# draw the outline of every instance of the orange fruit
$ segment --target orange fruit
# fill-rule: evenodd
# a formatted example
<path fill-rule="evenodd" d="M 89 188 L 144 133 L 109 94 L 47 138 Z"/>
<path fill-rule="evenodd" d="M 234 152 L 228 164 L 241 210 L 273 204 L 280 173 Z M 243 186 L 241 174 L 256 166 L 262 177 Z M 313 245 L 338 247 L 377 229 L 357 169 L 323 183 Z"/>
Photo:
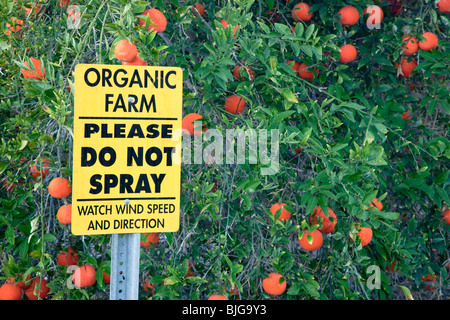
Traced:
<path fill-rule="evenodd" d="M 287 205 L 284 203 L 280 203 L 282 204 L 274 203 L 270 209 L 271 214 L 272 213 L 275 218 L 277 214 L 277 212 L 280 208 L 282 209 L 280 215 L 277 220 L 280 221 L 285 221 L 289 219 L 291 215 L 291 213 L 283 207 Z"/>
<path fill-rule="evenodd" d="M 57 177 L 50 181 L 50 182 L 48 186 L 48 191 L 51 196 L 58 199 L 66 198 L 70 195 L 72 191 L 72 187 L 69 184 L 71 183 L 66 178 L 62 177 Z"/>
<path fill-rule="evenodd" d="M 319 70 L 315 68 L 314 67 L 314 71 L 312 71 L 308 70 L 309 67 L 304 63 L 303 62 L 298 65 L 298 73 L 299 77 L 303 79 L 307 79 L 308 81 L 312 82 L 315 76 L 315 74 L 319 74 Z"/>
<path fill-rule="evenodd" d="M 199 3 L 196 2 L 194 5 L 195 10 L 194 11 L 195 13 L 199 12 L 197 13 L 201 16 L 203 16 L 203 15 L 205 11 L 205 9 L 203 5 Z"/>
<path fill-rule="evenodd" d="M 11 277 L 10 280 L 7 281 L 7 283 L 11 283 L 16 285 L 23 290 L 27 289 L 31 284 L 30 282 L 32 278 L 32 277 L 30 274 L 26 277 L 24 278 L 21 273 L 17 274 L 16 273 L 16 277 Z M 18 280 L 20 281 L 17 281 Z"/>
<path fill-rule="evenodd" d="M 135 44 L 131 43 L 129 40 L 123 39 L 118 42 L 115 46 L 114 50 L 114 54 L 117 59 L 121 61 L 130 62 L 135 60 L 138 54 L 137 48 Z"/>
<path fill-rule="evenodd" d="M 155 25 L 151 24 L 150 24 L 147 30 L 151 30 L 151 32 L 156 31 L 157 33 L 161 33 L 164 32 L 167 26 L 167 20 L 164 14 L 159 10 L 155 8 L 150 9 L 146 10 L 142 13 L 142 15 L 146 15 L 150 18 L 152 23 Z M 141 19 L 139 19 L 139 26 L 141 27 L 145 25 L 145 20 Z"/>
<path fill-rule="evenodd" d="M 321 224 L 321 228 L 319 229 L 322 233 L 326 233 L 326 234 L 330 233 L 334 231 L 334 228 L 337 222 L 337 218 L 334 212 L 329 208 L 328 209 L 328 218 L 323 211 L 320 206 L 316 206 L 313 210 L 313 214 L 310 218 L 310 221 L 312 225 L 319 224 Z"/>
<path fill-rule="evenodd" d="M 45 299 L 50 291 L 50 288 L 47 286 L 48 282 L 45 278 L 36 277 L 31 280 L 31 285 L 25 290 L 25 294 L 28 298 L 30 300 L 34 300 Z"/>
<path fill-rule="evenodd" d="M 129 65 L 142 66 L 146 66 L 149 64 L 146 61 L 138 56 L 136 56 L 136 58 L 132 61 L 122 61 L 122 65 Z"/>
<path fill-rule="evenodd" d="M 430 32 L 426 32 L 421 35 L 427 40 L 423 41 L 419 41 L 418 44 L 418 45 L 420 49 L 425 51 L 429 51 L 437 47 L 438 43 L 438 38 L 434 33 Z"/>
<path fill-rule="evenodd" d="M 263 289 L 267 294 L 272 295 L 280 295 L 284 293 L 286 289 L 287 285 L 286 279 L 285 279 L 280 283 L 281 278 L 285 278 L 280 274 L 275 272 L 270 272 L 272 273 L 269 273 L 267 278 L 263 279 L 262 284 Z"/>
<path fill-rule="evenodd" d="M 310 7 L 307 3 L 300 2 L 295 5 L 292 10 L 291 15 L 294 20 L 298 22 L 302 21 L 306 22 L 312 19 L 313 13 L 308 14 Z"/>
<path fill-rule="evenodd" d="M 225 295 L 219 294 L 213 294 L 209 296 L 207 300 L 228 300 L 227 297 L 223 296 Z"/>
<path fill-rule="evenodd" d="M 382 10 L 379 6 L 375 5 L 368 5 L 363 11 L 364 15 L 368 14 L 368 16 L 366 20 L 366 24 L 368 24 L 377 25 L 381 23 L 384 17 L 384 14 Z"/>
<path fill-rule="evenodd" d="M 411 110 L 408 110 L 402 114 L 402 118 L 405 120 L 410 120 L 412 119 L 412 115 Z"/>
<path fill-rule="evenodd" d="M 410 35 L 406 35 L 402 37 L 403 49 L 403 54 L 406 55 L 412 55 L 416 53 L 418 51 L 419 47 L 418 43 L 416 38 Z"/>
<path fill-rule="evenodd" d="M 418 64 L 417 63 L 415 59 L 411 59 L 408 63 L 408 59 L 405 57 L 404 56 L 401 60 L 400 66 L 401 74 L 399 72 L 397 73 L 399 77 L 409 77 L 414 69 L 416 68 Z M 395 66 L 398 70 L 399 68 L 399 66 L 397 62 L 395 65 Z"/>
<path fill-rule="evenodd" d="M 232 94 L 228 97 L 225 102 L 225 110 L 229 112 L 234 114 L 238 114 L 244 111 L 245 107 L 245 102 L 243 98 L 237 95 Z"/>
<path fill-rule="evenodd" d="M 33 12 L 35 15 L 41 9 L 41 5 L 40 4 L 36 4 L 32 5 L 31 3 L 27 3 L 23 8 L 26 14 L 27 15 L 28 15 Z"/>
<path fill-rule="evenodd" d="M 29 170 L 34 178 L 36 178 L 40 176 L 42 170 L 42 176 L 43 178 L 47 175 L 49 171 L 48 167 L 50 166 L 50 162 L 48 159 L 44 158 L 40 159 L 42 160 L 36 160 L 31 166 L 30 164 Z M 42 167 L 37 167 L 38 165 Z"/>
<path fill-rule="evenodd" d="M 442 214 L 442 217 L 444 221 L 448 224 L 450 224 L 450 209 L 445 210 Z"/>
<path fill-rule="evenodd" d="M 105 272 L 107 271 L 103 270 L 102 271 L 102 276 L 105 284 L 109 284 L 111 281 L 111 275 Z"/>
<path fill-rule="evenodd" d="M 364 246 L 368 245 L 371 241 L 372 240 L 373 232 L 371 228 L 365 227 L 359 227 L 359 232 L 355 235 L 361 239 L 361 245 Z"/>
<path fill-rule="evenodd" d="M 190 113 L 185 116 L 182 120 L 182 130 L 192 136 L 196 136 L 201 135 L 201 133 L 206 131 L 206 124 L 202 124 L 203 129 L 201 130 L 200 131 L 200 127 L 195 127 L 194 122 L 199 120 L 203 118 L 203 116 L 196 113 Z"/>
<path fill-rule="evenodd" d="M 194 271 L 192 270 L 191 269 L 195 263 L 194 263 L 189 260 L 188 261 L 188 269 L 185 275 L 185 277 L 189 277 L 194 276 Z"/>
<path fill-rule="evenodd" d="M 62 7 L 69 6 L 71 1 L 69 0 L 60 0 L 60 7 Z"/>
<path fill-rule="evenodd" d="M 57 256 L 57 264 L 61 266 L 75 265 L 77 264 L 79 260 L 79 256 L 77 252 L 72 248 L 68 248 L 67 251 L 62 250 Z"/>
<path fill-rule="evenodd" d="M 441 13 L 450 13 L 450 0 L 440 0 L 437 4 L 438 11 Z"/>
<path fill-rule="evenodd" d="M 241 81 L 248 80 L 252 81 L 255 79 L 255 75 L 254 73 L 249 67 L 245 66 L 235 66 L 235 67 L 232 72 L 234 76 L 236 79 Z"/>
<path fill-rule="evenodd" d="M 300 63 L 299 63 L 296 61 L 292 60 L 288 60 L 287 63 L 289 65 L 293 64 L 292 65 L 291 68 L 295 73 L 298 73 L 299 69 Z"/>
<path fill-rule="evenodd" d="M 340 14 L 339 22 L 344 26 L 351 26 L 355 25 L 358 21 L 360 17 L 358 10 L 353 6 L 352 5 L 348 5 L 343 7 L 338 11 L 338 18 Z"/>
<path fill-rule="evenodd" d="M 72 281 L 76 287 L 81 288 L 89 287 L 94 285 L 96 282 L 96 271 L 94 267 L 88 264 L 86 264 L 79 267 L 73 271 L 72 277 Z"/>
<path fill-rule="evenodd" d="M 303 230 L 302 235 L 299 239 L 299 243 L 302 248 L 306 251 L 313 251 L 317 250 L 322 247 L 323 243 L 323 236 L 322 232 L 317 229 L 316 229 L 312 231 L 313 232 L 307 230 Z M 312 241 L 310 244 L 308 241 L 308 235 L 312 235 Z"/>
<path fill-rule="evenodd" d="M 146 240 L 142 240 L 140 241 L 140 245 L 144 247 L 148 247 L 157 245 L 159 243 L 160 237 L 159 233 L 145 233 L 147 234 L 142 234 L 144 235 Z"/>
<path fill-rule="evenodd" d="M 16 32 L 22 29 L 23 24 L 24 24 L 23 20 L 14 18 L 12 18 L 11 20 L 10 18 L 11 25 L 10 23 L 6 23 L 7 30 L 5 33 L 8 37 L 11 33 L 12 32 Z"/>
<path fill-rule="evenodd" d="M 377 200 L 379 199 L 375 197 L 372 201 L 373 202 L 369 203 L 370 207 L 375 207 L 380 211 L 381 211 L 383 207 L 382 203 Z"/>
<path fill-rule="evenodd" d="M 346 44 L 340 47 L 340 62 L 347 64 L 355 60 L 357 56 L 357 48 L 350 44 Z"/>
<path fill-rule="evenodd" d="M 148 292 L 152 294 L 155 292 L 156 288 L 156 285 L 158 284 L 152 283 L 151 284 L 150 280 L 147 280 L 144 284 L 143 286 L 143 290 L 146 292 Z"/>
<path fill-rule="evenodd" d="M 28 61 L 24 61 L 24 63 L 27 67 L 29 69 L 21 69 L 21 72 L 24 78 L 29 79 L 37 79 L 39 80 L 45 78 L 45 73 L 46 72 L 41 69 L 41 61 L 38 59 L 34 58 L 30 58 L 31 61 L 33 65 L 34 70 L 29 66 Z"/>
<path fill-rule="evenodd" d="M 57 214 L 57 219 L 61 224 L 65 225 L 69 225 L 71 224 L 72 204 L 66 204 L 68 205 L 63 205 L 58 209 Z"/>
<path fill-rule="evenodd" d="M 0 288 L 0 300 L 21 300 L 21 299 L 23 295 L 23 291 L 20 287 L 15 284 L 9 283 L 4 283 Z"/>

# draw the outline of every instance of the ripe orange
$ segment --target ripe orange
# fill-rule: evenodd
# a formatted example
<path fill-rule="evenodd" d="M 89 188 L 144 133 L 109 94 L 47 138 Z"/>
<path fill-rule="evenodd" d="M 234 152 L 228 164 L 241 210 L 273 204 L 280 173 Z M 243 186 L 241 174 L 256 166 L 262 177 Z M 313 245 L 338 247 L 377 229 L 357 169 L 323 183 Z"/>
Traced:
<path fill-rule="evenodd" d="M 285 221 L 289 219 L 291 215 L 291 213 L 283 207 L 287 205 L 284 203 L 280 203 L 282 204 L 274 203 L 270 209 L 271 214 L 272 213 L 275 218 L 277 214 L 277 212 L 281 207 L 282 209 L 280 215 L 277 220 L 280 221 Z"/>
<path fill-rule="evenodd" d="M 359 227 L 359 232 L 355 235 L 361 239 L 361 245 L 364 246 L 368 245 L 371 241 L 372 240 L 373 232 L 371 228 L 365 227 Z"/>
<path fill-rule="evenodd" d="M 72 208 L 72 204 L 66 204 L 68 205 L 63 205 L 58 209 L 57 214 L 57 219 L 61 224 L 66 225 L 70 225 L 71 223 Z"/>
<path fill-rule="evenodd" d="M 151 24 L 150 24 L 147 30 L 151 30 L 151 32 L 156 31 L 157 33 L 161 33 L 164 32 L 167 26 L 167 20 L 164 14 L 159 10 L 155 8 L 150 9 L 146 10 L 142 13 L 142 15 L 146 15 L 150 18 L 152 23 L 155 25 Z M 145 25 L 145 20 L 139 19 L 139 26 L 141 27 Z"/>
<path fill-rule="evenodd" d="M 203 129 L 201 130 L 200 131 L 200 127 L 195 127 L 194 122 L 199 120 L 203 118 L 203 116 L 196 113 L 190 113 L 185 116 L 182 120 L 182 126 L 183 132 L 185 132 L 192 136 L 196 136 L 201 135 L 201 133 L 206 131 L 206 124 L 202 124 Z"/>
<path fill-rule="evenodd" d="M 31 3 L 27 3 L 23 8 L 26 14 L 27 15 L 28 15 L 33 12 L 35 14 L 37 14 L 41 8 L 41 6 L 40 4 L 36 4 L 32 5 Z"/>
<path fill-rule="evenodd" d="M 272 295 L 280 295 L 284 293 L 286 289 L 287 285 L 286 279 L 285 279 L 280 283 L 281 278 L 285 278 L 280 274 L 275 272 L 270 272 L 272 273 L 269 273 L 267 278 L 263 279 L 262 284 L 263 289 L 267 294 Z"/>
<path fill-rule="evenodd" d="M 160 237 L 159 233 L 145 233 L 147 234 L 142 234 L 144 235 L 146 240 L 142 240 L 140 241 L 140 245 L 144 247 L 148 247 L 157 245 L 159 243 Z"/>
<path fill-rule="evenodd" d="M 27 289 L 31 284 L 30 282 L 32 278 L 33 277 L 29 274 L 25 279 L 22 275 L 22 273 L 19 273 L 7 280 L 7 283 L 15 284 L 16 285 L 23 290 Z"/>
<path fill-rule="evenodd" d="M 410 35 L 406 35 L 402 37 L 403 49 L 403 54 L 406 55 L 412 55 L 416 53 L 418 51 L 419 47 L 418 43 L 416 38 Z"/>
<path fill-rule="evenodd" d="M 61 266 L 75 265 L 77 264 L 79 260 L 79 256 L 77 252 L 72 248 L 68 248 L 67 251 L 62 250 L 57 256 L 57 264 Z"/>
<path fill-rule="evenodd" d="M 308 70 L 309 67 L 304 63 L 303 62 L 298 65 L 298 73 L 299 77 L 303 79 L 307 79 L 308 81 L 312 82 L 315 76 L 315 74 L 319 74 L 319 70 L 315 68 L 314 67 L 314 71 L 310 70 Z"/>
<path fill-rule="evenodd" d="M 6 23 L 7 30 L 5 33 L 8 37 L 11 33 L 12 32 L 16 32 L 22 29 L 22 27 L 24 24 L 23 20 L 14 18 L 12 18 L 11 20 L 10 18 L 11 25 L 10 23 Z"/>
<path fill-rule="evenodd" d="M 205 11 L 205 9 L 203 5 L 199 3 L 196 2 L 194 6 L 195 9 L 194 12 L 200 14 L 200 16 L 204 16 L 203 15 Z"/>
<path fill-rule="evenodd" d="M 128 65 L 143 66 L 147 66 L 148 64 L 145 60 L 138 56 L 136 56 L 136 58 L 132 61 L 122 61 L 122 65 Z"/>
<path fill-rule="evenodd" d="M 45 73 L 46 72 L 41 69 L 41 61 L 38 59 L 34 58 L 30 58 L 31 61 L 33 65 L 34 70 L 29 66 L 28 61 L 24 61 L 24 63 L 27 67 L 29 69 L 21 69 L 21 72 L 25 79 L 37 79 L 39 80 L 45 78 Z"/>
<path fill-rule="evenodd" d="M 438 38 L 434 33 L 430 32 L 426 32 L 421 35 L 427 40 L 420 42 L 419 40 L 418 45 L 420 49 L 425 51 L 429 51 L 437 47 L 438 43 Z"/>
<path fill-rule="evenodd" d="M 238 114 L 244 111 L 245 107 L 245 102 L 243 98 L 237 95 L 232 94 L 228 97 L 225 102 L 225 110 L 229 112 L 234 114 Z"/>
<path fill-rule="evenodd" d="M 299 239 L 299 243 L 302 248 L 307 251 L 313 251 L 317 250 L 322 247 L 323 243 L 323 236 L 322 232 L 317 229 L 316 229 L 312 231 L 313 232 L 307 230 L 303 230 L 302 235 Z M 310 244 L 308 241 L 308 235 L 312 235 L 312 241 Z"/>
<path fill-rule="evenodd" d="M 4 283 L 0 288 L 0 300 L 21 300 L 21 299 L 23 295 L 23 291 L 20 287 L 15 284 L 9 283 Z"/>
<path fill-rule="evenodd" d="M 81 288 L 93 286 L 96 282 L 96 271 L 94 267 L 88 264 L 86 264 L 79 267 L 73 271 L 72 277 L 72 281 L 76 287 Z"/>
<path fill-rule="evenodd" d="M 31 280 L 31 285 L 25 290 L 25 294 L 28 298 L 30 300 L 34 300 L 45 299 L 50 291 L 50 288 L 47 286 L 48 282 L 46 279 L 40 277 L 36 277 Z"/>
<path fill-rule="evenodd" d="M 310 7 L 307 3 L 300 2 L 295 5 L 292 10 L 291 15 L 294 20 L 298 22 L 302 21 L 306 22 L 312 19 L 313 13 L 308 14 Z"/>
<path fill-rule="evenodd" d="M 156 285 L 158 284 L 152 283 L 151 284 L 150 280 L 147 280 L 144 284 L 143 286 L 143 290 L 146 292 L 148 292 L 152 294 L 155 292 L 156 288 Z"/>
<path fill-rule="evenodd" d="M 450 13 L 450 0 L 440 0 L 437 4 L 438 11 L 441 13 Z"/>
<path fill-rule="evenodd" d="M 47 175 L 49 171 L 48 167 L 50 166 L 50 162 L 48 159 L 44 158 L 41 159 L 43 160 L 36 160 L 31 166 L 30 164 L 29 171 L 30 171 L 32 176 L 35 178 L 39 177 L 41 174 L 41 167 L 38 168 L 37 165 L 42 166 L 42 176 L 43 178 Z"/>
<path fill-rule="evenodd" d="M 300 64 L 296 61 L 292 60 L 288 60 L 287 63 L 288 65 L 292 64 L 291 69 L 296 73 L 298 73 Z"/>
<path fill-rule="evenodd" d="M 358 10 L 353 6 L 352 5 L 348 5 L 343 7 L 338 11 L 338 18 L 340 14 L 339 22 L 343 25 L 346 26 L 351 26 L 355 25 L 358 21 L 360 17 Z"/>
<path fill-rule="evenodd" d="M 102 269 L 102 273 L 103 279 L 105 284 L 109 284 L 111 280 L 111 275 L 105 272 L 107 271 L 103 270 Z"/>
<path fill-rule="evenodd" d="M 119 41 L 116 45 L 114 49 L 114 54 L 117 59 L 121 61 L 130 62 L 135 60 L 138 54 L 137 48 L 135 44 L 132 43 L 125 39 Z"/>
<path fill-rule="evenodd" d="M 50 181 L 50 182 L 48 186 L 48 191 L 51 196 L 58 199 L 66 198 L 70 195 L 72 191 L 72 187 L 69 184 L 71 183 L 65 178 L 61 177 L 57 177 Z"/>
<path fill-rule="evenodd" d="M 234 76 L 236 79 L 241 81 L 248 80 L 252 81 L 255 79 L 255 75 L 254 73 L 249 67 L 245 66 L 235 66 L 235 67 L 232 72 Z"/>
<path fill-rule="evenodd" d="M 409 77 L 414 69 L 416 68 L 418 64 L 417 63 L 415 59 L 411 59 L 408 63 L 408 58 L 404 57 L 401 60 L 400 66 L 400 70 L 399 70 L 399 66 L 397 62 L 394 66 L 398 69 L 397 73 L 399 77 Z M 399 71 L 400 71 L 402 72 L 400 73 Z"/>
<path fill-rule="evenodd" d="M 355 60 L 357 56 L 357 50 L 353 45 L 349 44 L 346 44 L 340 47 L 340 62 L 347 64 Z"/>
<path fill-rule="evenodd" d="M 445 210 L 442 214 L 443 220 L 448 224 L 450 224 L 450 209 Z"/>
<path fill-rule="evenodd" d="M 225 295 L 219 294 L 213 294 L 209 296 L 207 300 L 228 300 L 227 297 L 223 296 Z"/>
<path fill-rule="evenodd" d="M 364 15 L 368 14 L 368 16 L 366 20 L 366 24 L 368 24 L 377 25 L 381 23 L 384 17 L 384 14 L 382 10 L 379 6 L 375 5 L 368 5 L 363 11 Z"/>
<path fill-rule="evenodd" d="M 381 211 L 383 207 L 382 203 L 377 200 L 379 199 L 375 197 L 372 201 L 373 202 L 369 203 L 370 207 L 375 207 L 380 211 Z"/>
<path fill-rule="evenodd" d="M 321 224 L 321 228 L 319 230 L 323 233 L 327 234 L 333 232 L 336 224 L 337 222 L 337 218 L 334 212 L 329 208 L 328 209 L 328 216 L 327 218 L 325 214 L 319 205 L 313 209 L 313 214 L 310 218 L 310 219 L 311 224 Z"/>
<path fill-rule="evenodd" d="M 410 120 L 412 119 L 412 115 L 411 110 L 408 110 L 402 114 L 402 118 L 405 120 Z"/>

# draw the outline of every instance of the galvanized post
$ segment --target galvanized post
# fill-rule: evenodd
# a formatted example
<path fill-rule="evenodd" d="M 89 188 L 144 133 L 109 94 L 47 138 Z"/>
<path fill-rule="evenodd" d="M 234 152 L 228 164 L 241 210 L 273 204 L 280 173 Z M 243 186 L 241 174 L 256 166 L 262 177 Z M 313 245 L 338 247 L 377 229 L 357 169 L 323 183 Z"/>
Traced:
<path fill-rule="evenodd" d="M 110 300 L 138 300 L 138 294 L 140 250 L 140 233 L 135 233 L 131 234 L 112 234 L 111 261 L 111 272 L 110 295 Z"/>

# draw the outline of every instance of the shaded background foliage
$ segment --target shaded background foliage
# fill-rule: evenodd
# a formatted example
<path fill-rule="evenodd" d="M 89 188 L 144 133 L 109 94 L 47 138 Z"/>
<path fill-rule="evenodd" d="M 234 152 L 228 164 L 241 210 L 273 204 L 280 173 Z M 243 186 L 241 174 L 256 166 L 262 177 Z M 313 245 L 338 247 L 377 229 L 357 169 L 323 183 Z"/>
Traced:
<path fill-rule="evenodd" d="M 73 74 L 77 63 L 118 64 L 113 52 L 114 44 L 124 38 L 130 39 L 149 65 L 178 66 L 184 69 L 183 115 L 193 112 L 201 114 L 209 129 L 278 129 L 280 133 L 280 167 L 275 175 L 260 175 L 265 163 L 236 165 L 188 164 L 183 166 L 180 231 L 162 234 L 158 245 L 141 249 L 141 299 L 204 299 L 214 293 L 223 293 L 230 299 L 268 299 L 268 295 L 262 291 L 261 280 L 272 270 L 281 273 L 289 284 L 281 299 L 405 299 L 400 286 L 410 288 L 414 298 L 448 299 L 449 227 L 442 219 L 442 211 L 449 205 L 449 62 L 449 15 L 437 12 L 435 1 L 402 1 L 403 13 L 393 16 L 389 1 L 377 2 L 386 14 L 380 29 L 368 29 L 363 18 L 351 28 L 338 24 L 337 11 L 344 5 L 353 4 L 360 12 L 373 1 L 316 1 L 312 4 L 313 20 L 297 24 L 291 17 L 293 1 L 204 1 L 205 13 L 201 18 L 190 10 L 195 1 L 81 1 L 80 28 L 69 29 L 67 10 L 56 1 L 42 1 L 38 14 L 26 14 L 22 7 L 29 1 L 1 0 L 0 66 L 2 75 L 0 82 L 1 178 L 0 219 L 1 277 L 5 279 L 17 272 L 48 277 L 52 299 L 108 299 L 108 285 L 103 282 L 102 270 L 110 271 L 110 236 L 72 236 L 69 227 L 57 223 L 56 212 L 60 205 L 70 203 L 70 199 L 58 200 L 49 196 L 46 189 L 49 181 L 56 176 L 72 177 Z M 303 251 L 298 243 L 299 231 L 309 227 L 309 216 L 315 206 L 330 207 L 338 217 L 335 232 L 325 236 L 323 247 L 313 253 Z M 437 50 L 417 52 L 418 66 L 410 78 L 398 77 L 395 65 L 401 58 L 401 40 L 404 34 L 419 35 L 426 31 L 434 32 L 440 39 Z M 90 263 L 97 268 L 97 284 L 91 288 L 68 290 L 66 280 L 71 275 L 54 261 L 58 252 L 68 247 L 74 247 L 81 256 L 79 264 Z M 156 35 L 140 29 L 137 23 L 139 15 L 148 7 L 160 8 L 169 22 L 164 33 Z M 46 68 L 45 80 L 26 80 L 19 74 L 24 61 L 31 57 L 40 58 Z M 372 243 L 364 247 L 348 238 L 354 223 L 373 228 Z M 244 114 L 232 115 L 223 109 L 224 99 L 232 93 L 244 97 L 247 106 Z M 299 78 L 288 64 L 290 59 L 318 68 L 318 75 L 312 82 Z M 268 209 L 276 202 L 288 203 L 293 214 L 287 222 L 276 221 Z M 357 60 L 346 65 L 339 62 L 339 46 L 349 42 L 358 48 Z M 29 165 L 41 158 L 50 159 L 50 173 L 44 178 L 32 178 Z M 236 64 L 249 66 L 256 74 L 255 81 L 237 81 L 231 73 Z M 381 289 L 369 289 L 371 264 L 381 267 Z M 11 17 L 22 19 L 26 25 L 11 37 L 5 35 Z M 429 274 L 440 276 L 435 290 L 427 291 L 420 278 Z M 381 212 L 367 207 L 375 196 L 384 204 Z M 142 290 L 147 280 L 157 285 L 154 294 Z M 235 297 L 227 289 L 236 284 L 240 293 Z M 412 110 L 412 120 L 404 120 L 402 113 Z M 396 273 L 384 269 L 395 260 Z M 220 19 L 228 19 L 229 26 L 223 29 Z"/>

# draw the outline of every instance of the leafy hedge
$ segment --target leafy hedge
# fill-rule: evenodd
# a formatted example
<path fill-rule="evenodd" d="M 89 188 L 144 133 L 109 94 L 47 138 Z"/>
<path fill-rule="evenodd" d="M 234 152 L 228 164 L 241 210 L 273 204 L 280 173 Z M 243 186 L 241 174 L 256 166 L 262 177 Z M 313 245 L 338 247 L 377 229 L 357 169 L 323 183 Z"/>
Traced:
<path fill-rule="evenodd" d="M 79 29 L 70 29 L 67 8 L 55 0 L 31 1 L 30 5 L 41 5 L 40 11 L 27 14 L 23 8 L 29 1 L 2 0 L 0 47 L 0 131 L 0 169 L 2 188 L 0 192 L 0 276 L 5 280 L 16 273 L 48 278 L 51 291 L 47 299 L 108 299 L 109 292 L 101 274 L 110 268 L 110 236 L 76 236 L 56 219 L 57 209 L 71 199 L 53 199 L 47 192 L 48 181 L 58 176 L 73 177 L 72 167 L 74 67 L 79 63 L 120 64 L 113 52 L 115 43 L 125 38 L 136 44 L 141 57 L 151 65 L 182 67 L 184 72 L 183 115 L 194 112 L 201 114 L 209 129 L 279 129 L 279 171 L 272 175 L 260 175 L 266 164 L 187 164 L 183 166 L 180 231 L 162 234 L 158 245 L 141 248 L 140 299 L 205 299 L 213 293 L 225 294 L 229 299 L 269 299 L 269 295 L 262 290 L 261 280 L 271 271 L 281 273 L 289 285 L 280 299 L 406 299 L 400 288 L 411 291 L 414 298 L 444 299 L 449 297 L 449 226 L 441 216 L 449 204 L 449 137 L 450 90 L 448 75 L 450 69 L 449 14 L 439 12 L 434 0 L 398 1 L 403 10 L 396 16 L 389 1 L 378 2 L 385 14 L 380 29 L 368 29 L 361 11 L 374 1 L 310 1 L 313 18 L 307 22 L 295 22 L 291 16 L 294 1 L 204 1 L 205 13 L 201 17 L 192 10 L 193 1 L 140 1 L 98 0 L 80 1 L 81 14 Z M 312 227 L 309 217 L 316 206 L 333 209 L 338 221 L 334 232 L 324 235 L 323 247 L 313 252 L 306 252 L 299 245 L 298 238 L 302 230 Z M 56 264 L 57 253 L 70 246 L 80 254 L 79 265 L 89 263 L 97 268 L 97 284 L 89 288 L 69 289 L 67 268 Z M 418 38 L 425 31 L 434 32 L 439 38 L 439 46 L 431 51 L 419 50 L 414 56 L 418 64 L 410 77 L 400 77 L 395 64 L 402 58 L 402 36 L 410 33 Z M 151 33 L 138 27 L 138 18 L 149 6 L 161 9 L 168 21 L 167 29 L 161 34 Z M 40 59 L 45 69 L 45 80 L 24 79 L 20 70 L 31 57 Z M 345 5 L 354 5 L 362 15 L 356 25 L 347 28 L 338 22 L 337 11 Z M 224 99 L 231 94 L 243 96 L 247 108 L 242 114 L 234 115 L 224 111 Z M 363 247 L 359 240 L 352 241 L 348 234 L 355 234 L 355 222 L 373 230 L 372 243 Z M 318 71 L 312 82 L 301 78 L 293 71 L 290 60 L 305 63 Z M 358 49 L 357 60 L 347 64 L 339 63 L 339 46 L 351 43 Z M 273 203 L 286 203 L 293 214 L 288 221 L 277 221 L 269 210 Z M 31 176 L 29 167 L 37 160 L 46 158 L 50 163 L 50 171 L 44 178 Z M 236 65 L 249 66 L 256 76 L 255 80 L 237 81 L 231 73 Z M 430 274 L 440 277 L 435 290 L 427 291 L 421 278 Z M 5 35 L 12 18 L 24 20 L 21 30 Z M 381 288 L 372 288 L 373 272 L 371 266 L 380 266 Z M 145 281 L 157 284 L 154 292 L 143 291 Z M 376 197 L 384 207 L 380 211 L 368 204 Z M 229 288 L 236 284 L 240 295 L 231 295 Z M 401 116 L 410 109 L 412 119 Z M 228 20 L 228 28 L 221 25 L 222 18 Z M 395 261 L 395 272 L 386 269 Z"/>

